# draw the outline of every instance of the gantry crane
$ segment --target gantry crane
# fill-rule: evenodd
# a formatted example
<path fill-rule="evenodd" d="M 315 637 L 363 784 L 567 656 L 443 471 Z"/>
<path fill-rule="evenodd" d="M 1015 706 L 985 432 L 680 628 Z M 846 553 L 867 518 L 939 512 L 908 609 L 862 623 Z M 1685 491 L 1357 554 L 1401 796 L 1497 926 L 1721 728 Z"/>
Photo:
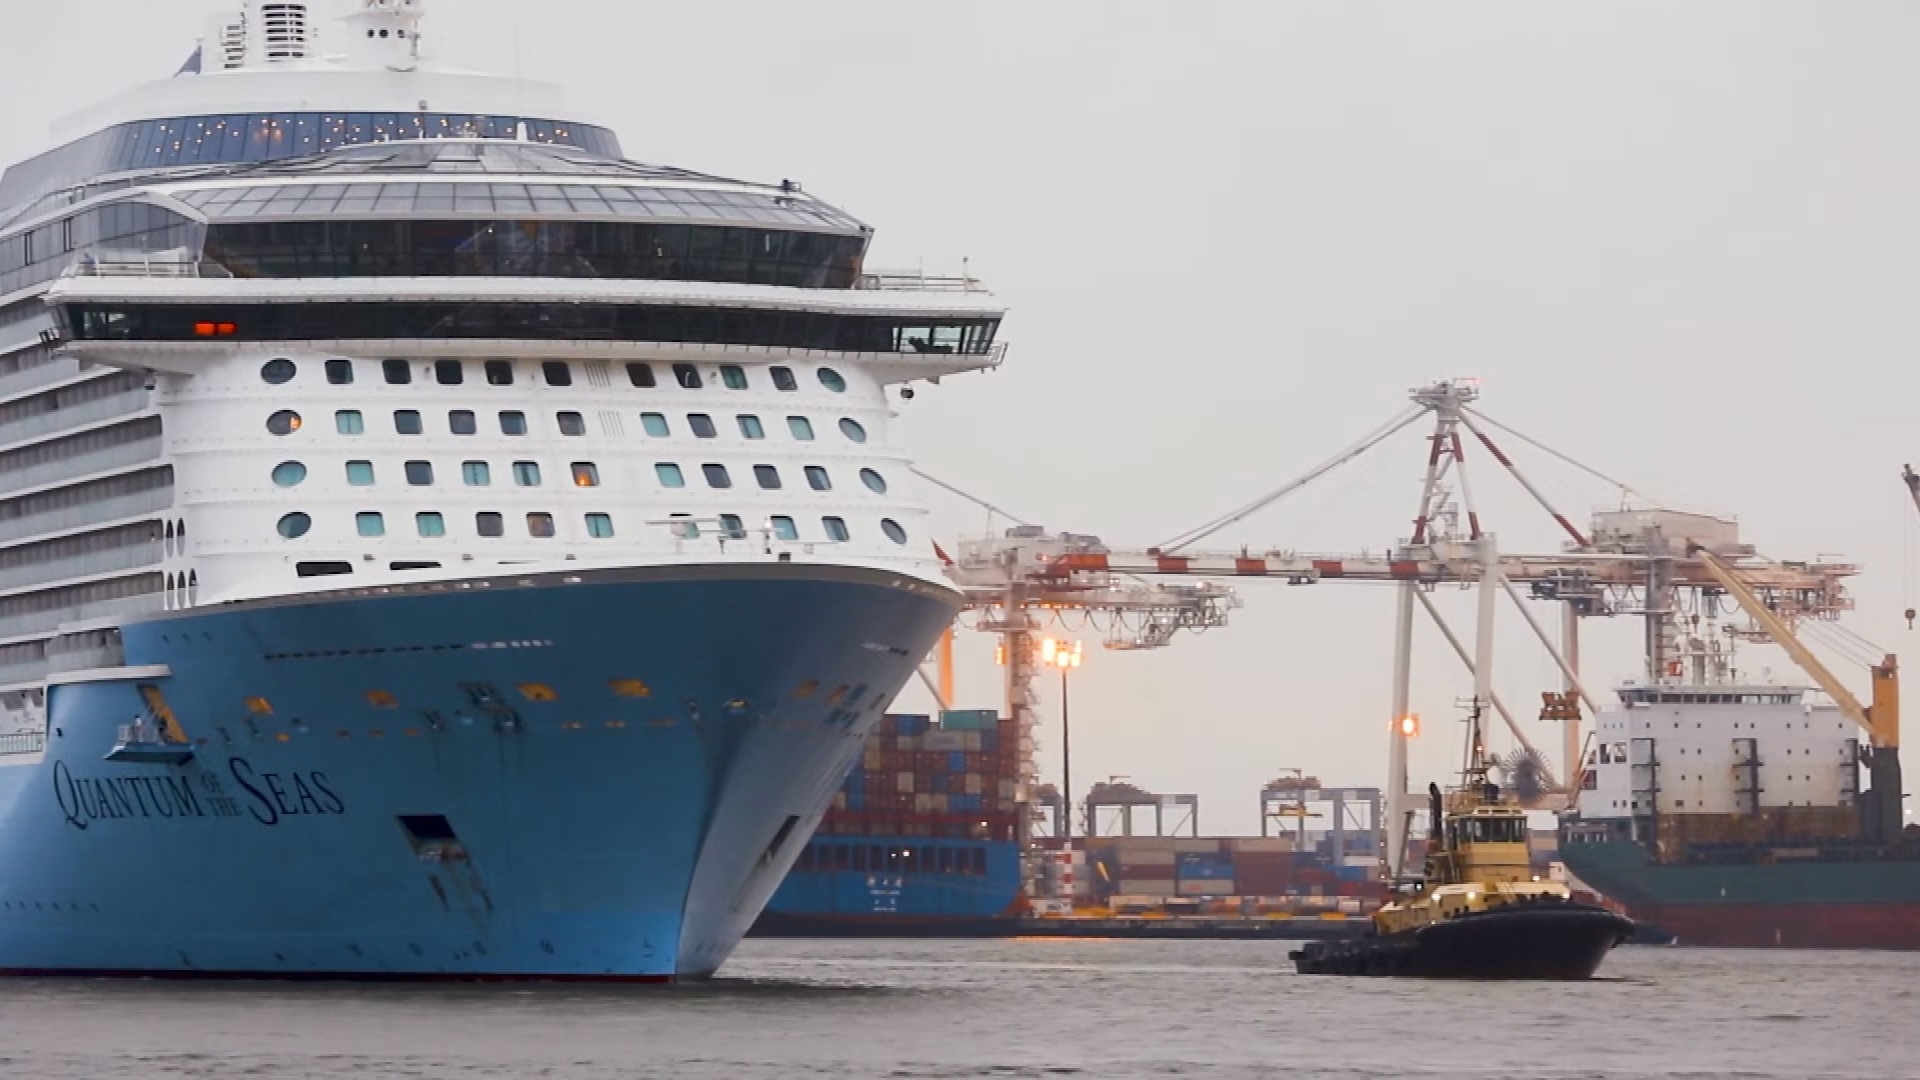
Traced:
<path fill-rule="evenodd" d="M 1679 680 L 1718 648 L 1688 635 L 1680 611 L 1716 612 L 1730 570 L 1759 608 L 1788 628 L 1801 619 L 1833 619 L 1854 606 L 1843 584 L 1859 567 L 1837 562 L 1786 562 L 1764 558 L 1740 541 L 1733 521 L 1663 509 L 1623 509 L 1596 514 L 1586 534 L 1559 512 L 1487 433 L 1495 427 L 1605 480 L 1629 497 L 1634 491 L 1474 410 L 1480 389 L 1473 380 L 1449 380 L 1412 390 L 1410 407 L 1328 461 L 1233 512 L 1152 548 L 1115 550 L 1092 538 L 1024 529 L 966 545 L 949 569 L 954 580 L 996 614 L 981 625 L 1006 636 L 1009 711 L 1030 710 L 1032 673 L 1012 662 L 1032 652 L 1023 638 L 1036 632 L 1054 602 L 1092 610 L 1149 611 L 1142 641 L 1163 643 L 1177 628 L 1219 626 L 1238 599 L 1209 581 L 1182 592 L 1141 593 L 1143 579 L 1162 576 L 1275 581 L 1301 587 L 1336 582 L 1392 585 L 1398 593 L 1389 742 L 1388 853 L 1400 852 L 1412 801 L 1407 792 L 1412 622 L 1416 608 L 1424 609 L 1475 677 L 1475 695 L 1502 717 L 1529 757 L 1544 760 L 1490 683 L 1492 604 L 1499 591 L 1509 595 L 1564 676 L 1563 691 L 1549 700 L 1547 714 L 1562 722 L 1560 798 L 1579 791 L 1583 758 L 1579 701 L 1595 712 L 1600 705 L 1578 676 L 1578 627 L 1580 618 L 1630 613 L 1645 619 L 1646 678 L 1655 682 Z M 1423 416 L 1432 416 L 1425 475 L 1410 534 L 1382 553 L 1314 554 L 1283 550 L 1202 551 L 1192 545 L 1248 517 L 1370 450 Z M 1568 540 L 1556 554 L 1502 554 L 1482 524 L 1467 475 L 1464 430 L 1544 509 Z M 1443 620 L 1429 593 L 1442 584 L 1481 587 L 1480 634 L 1471 650 Z M 1562 616 L 1558 643 L 1524 601 L 1559 602 Z M 1729 631 L 1752 640 L 1773 636 L 1757 618 Z M 1448 485 L 1457 485 L 1466 528 Z M 1920 505 L 1920 479 L 1908 480 Z"/>

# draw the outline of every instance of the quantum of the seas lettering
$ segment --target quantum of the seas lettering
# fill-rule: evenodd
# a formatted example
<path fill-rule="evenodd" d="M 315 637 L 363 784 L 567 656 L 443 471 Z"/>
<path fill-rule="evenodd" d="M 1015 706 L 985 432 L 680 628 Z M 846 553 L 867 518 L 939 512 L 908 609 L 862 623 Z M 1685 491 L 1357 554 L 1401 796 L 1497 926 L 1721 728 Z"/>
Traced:
<path fill-rule="evenodd" d="M 345 805 L 321 771 L 291 772 L 258 771 L 242 757 L 228 760 L 228 771 L 243 793 L 231 793 L 216 773 L 135 775 L 104 777 L 77 775 L 63 762 L 56 762 L 52 774 L 55 800 L 67 824 L 83 831 L 95 823 L 131 819 L 251 818 L 262 825 L 274 826 L 290 816 L 344 814 Z"/>
<path fill-rule="evenodd" d="M 229 769 L 233 778 L 251 797 L 252 802 L 246 809 L 263 825 L 277 825 L 283 818 L 305 815 L 341 814 L 345 812 L 344 802 L 332 791 L 324 774 L 320 771 L 298 772 L 257 772 L 244 758 L 229 758 Z"/>

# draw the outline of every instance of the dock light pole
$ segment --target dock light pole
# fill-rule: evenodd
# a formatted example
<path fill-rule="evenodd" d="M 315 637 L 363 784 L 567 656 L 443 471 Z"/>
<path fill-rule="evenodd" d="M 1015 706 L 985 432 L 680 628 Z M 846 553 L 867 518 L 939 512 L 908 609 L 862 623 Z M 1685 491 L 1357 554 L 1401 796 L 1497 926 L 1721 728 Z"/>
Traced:
<path fill-rule="evenodd" d="M 1058 642 L 1049 636 L 1041 642 L 1041 658 L 1043 665 L 1058 667 L 1061 677 L 1062 752 L 1063 761 L 1062 812 L 1059 835 L 1070 845 L 1072 835 L 1073 789 L 1071 784 L 1068 673 L 1081 665 L 1083 653 L 1081 642 Z"/>

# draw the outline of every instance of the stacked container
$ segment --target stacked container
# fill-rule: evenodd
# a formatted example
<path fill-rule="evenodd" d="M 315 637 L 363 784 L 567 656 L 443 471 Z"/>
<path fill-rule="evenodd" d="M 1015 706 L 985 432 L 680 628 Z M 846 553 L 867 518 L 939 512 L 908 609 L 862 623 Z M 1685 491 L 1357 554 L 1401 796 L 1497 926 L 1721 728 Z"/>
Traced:
<path fill-rule="evenodd" d="M 885 715 L 869 738 L 861 759 L 836 796 L 817 832 L 827 835 L 880 835 L 1015 840 L 1018 809 L 1014 803 L 1019 773 L 1018 739 L 992 710 L 957 710 L 942 713 L 938 725 L 928 715 Z"/>

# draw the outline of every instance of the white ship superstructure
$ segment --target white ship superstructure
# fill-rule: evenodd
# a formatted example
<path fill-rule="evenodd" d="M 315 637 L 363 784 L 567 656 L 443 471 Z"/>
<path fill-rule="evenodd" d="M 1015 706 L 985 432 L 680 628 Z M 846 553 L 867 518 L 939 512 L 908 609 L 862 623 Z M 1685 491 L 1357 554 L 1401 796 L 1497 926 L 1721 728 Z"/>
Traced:
<path fill-rule="evenodd" d="M 759 184 L 626 160 L 612 131 L 580 119 L 551 87 L 437 67 L 423 45 L 420 0 L 357 0 L 337 23 L 307 3 L 255 1 L 218 21 L 181 72 L 57 124 L 51 148 L 0 175 L 0 972 L 667 978 L 714 971 L 791 865 L 875 721 L 957 609 L 894 431 L 890 389 L 998 364 L 1001 306 L 972 280 L 876 275 L 864 267 L 871 230 L 790 180 Z"/>

